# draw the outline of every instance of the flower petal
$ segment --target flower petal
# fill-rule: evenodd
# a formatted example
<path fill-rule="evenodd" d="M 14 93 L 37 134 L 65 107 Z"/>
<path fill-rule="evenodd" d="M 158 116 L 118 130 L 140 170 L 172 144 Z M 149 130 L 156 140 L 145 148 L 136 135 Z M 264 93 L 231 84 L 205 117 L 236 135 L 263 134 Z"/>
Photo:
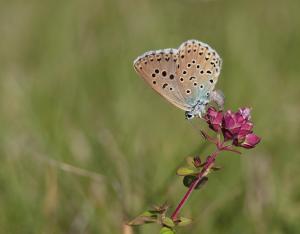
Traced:
<path fill-rule="evenodd" d="M 211 107 L 210 107 L 207 112 L 207 113 L 205 117 L 206 120 L 209 125 L 210 128 L 215 131 L 218 132 L 220 131 L 222 127 L 223 117 L 223 113 L 221 111 L 217 111 L 217 110 Z"/>
<path fill-rule="evenodd" d="M 239 111 L 241 115 L 242 115 L 244 119 L 249 120 L 251 119 L 251 113 L 250 115 L 251 109 L 247 107 L 243 107 L 245 108 L 240 108 Z"/>
<path fill-rule="evenodd" d="M 247 135 L 246 135 L 245 139 L 241 144 L 240 142 L 240 146 L 244 147 L 245 148 L 254 148 L 261 140 L 261 138 L 256 135 L 252 133 Z"/>

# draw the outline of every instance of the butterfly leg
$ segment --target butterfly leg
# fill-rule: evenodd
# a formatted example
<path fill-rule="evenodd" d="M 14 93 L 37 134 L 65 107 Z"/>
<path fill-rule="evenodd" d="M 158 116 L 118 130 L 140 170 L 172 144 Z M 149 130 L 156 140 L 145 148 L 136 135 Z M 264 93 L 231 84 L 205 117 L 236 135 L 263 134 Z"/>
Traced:
<path fill-rule="evenodd" d="M 212 92 L 210 96 L 210 100 L 215 102 L 221 110 L 224 108 L 225 97 L 222 91 L 220 90 L 216 90 Z"/>

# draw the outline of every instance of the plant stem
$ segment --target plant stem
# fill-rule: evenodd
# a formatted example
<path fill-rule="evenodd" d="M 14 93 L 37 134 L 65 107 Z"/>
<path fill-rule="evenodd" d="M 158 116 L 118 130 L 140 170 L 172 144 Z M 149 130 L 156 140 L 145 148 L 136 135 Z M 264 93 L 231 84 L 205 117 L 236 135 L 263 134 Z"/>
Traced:
<path fill-rule="evenodd" d="M 188 190 L 183 197 L 180 202 L 171 216 L 172 220 L 175 221 L 180 211 L 188 199 L 195 188 L 201 180 L 202 178 L 208 174 L 209 170 L 213 165 L 216 158 L 220 151 L 221 150 L 218 150 L 208 157 L 207 158 L 204 166 L 200 173 L 198 174 L 196 178 L 190 186 Z"/>

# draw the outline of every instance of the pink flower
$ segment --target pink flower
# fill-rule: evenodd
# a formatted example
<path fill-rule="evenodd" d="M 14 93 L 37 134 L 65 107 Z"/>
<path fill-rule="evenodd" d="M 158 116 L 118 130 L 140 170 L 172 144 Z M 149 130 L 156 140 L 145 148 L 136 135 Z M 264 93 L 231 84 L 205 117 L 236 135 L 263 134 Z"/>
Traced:
<path fill-rule="evenodd" d="M 219 132 L 221 129 L 222 128 L 223 114 L 221 111 L 217 111 L 215 108 L 211 107 L 209 109 L 208 107 L 206 118 L 205 118 L 211 129 L 217 132 Z"/>
<path fill-rule="evenodd" d="M 223 125 L 223 129 L 222 129 L 225 140 L 229 140 L 233 139 L 237 137 L 245 137 L 247 134 L 252 133 L 253 125 L 250 121 L 249 121 L 251 117 L 250 114 L 250 109 L 248 108 L 240 108 L 238 112 L 234 113 L 233 114 L 231 110 L 227 111 L 224 115 Z"/>
<path fill-rule="evenodd" d="M 240 108 L 237 112 L 233 113 L 230 109 L 223 114 L 222 112 L 210 107 L 207 112 L 205 119 L 209 125 L 210 128 L 216 132 L 222 132 L 225 141 L 232 140 L 233 145 L 246 148 L 252 148 L 260 142 L 261 138 L 254 134 L 253 133 L 253 123 L 250 121 L 251 117 L 250 112 L 251 112 L 250 108 Z"/>

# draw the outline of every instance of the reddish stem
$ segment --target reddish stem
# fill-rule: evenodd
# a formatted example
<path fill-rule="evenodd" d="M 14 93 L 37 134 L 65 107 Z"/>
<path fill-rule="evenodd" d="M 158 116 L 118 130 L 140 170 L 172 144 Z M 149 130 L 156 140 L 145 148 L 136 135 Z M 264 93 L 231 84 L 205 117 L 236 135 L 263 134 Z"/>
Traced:
<path fill-rule="evenodd" d="M 186 202 L 197 185 L 204 176 L 208 173 L 209 169 L 213 166 L 216 156 L 219 154 L 220 150 L 216 150 L 212 155 L 207 158 L 204 166 L 200 173 L 197 175 L 196 179 L 190 186 L 188 190 L 183 197 L 180 202 L 171 216 L 172 220 L 175 221 L 180 211 Z"/>
<path fill-rule="evenodd" d="M 226 146 L 221 146 L 220 150 L 228 151 L 233 152 L 239 154 L 241 154 L 241 152 L 233 148 L 233 147 L 231 144 Z"/>

